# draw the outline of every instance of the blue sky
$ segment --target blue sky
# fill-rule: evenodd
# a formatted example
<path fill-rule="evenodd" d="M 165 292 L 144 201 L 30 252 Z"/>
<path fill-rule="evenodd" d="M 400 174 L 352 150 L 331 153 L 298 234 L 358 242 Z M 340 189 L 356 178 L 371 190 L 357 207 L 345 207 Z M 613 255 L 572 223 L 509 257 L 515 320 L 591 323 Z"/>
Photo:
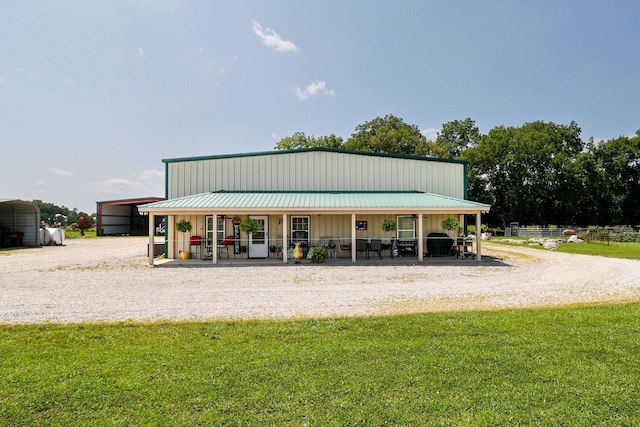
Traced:
<path fill-rule="evenodd" d="M 431 139 L 445 122 L 470 117 L 484 134 L 497 125 L 516 126 L 538 120 L 566 124 L 576 120 L 584 138 L 608 139 L 633 134 L 640 126 L 640 24 L 640 1 L 433 1 L 429 0 L 369 1 L 188 1 L 184 0 L 32 1 L 0 2 L 0 159 L 0 197 L 41 200 L 92 213 L 97 201 L 164 195 L 164 159 L 272 150 L 277 141 L 298 131 L 317 136 L 332 134 L 348 138 L 358 125 L 390 113 L 419 128 Z"/>

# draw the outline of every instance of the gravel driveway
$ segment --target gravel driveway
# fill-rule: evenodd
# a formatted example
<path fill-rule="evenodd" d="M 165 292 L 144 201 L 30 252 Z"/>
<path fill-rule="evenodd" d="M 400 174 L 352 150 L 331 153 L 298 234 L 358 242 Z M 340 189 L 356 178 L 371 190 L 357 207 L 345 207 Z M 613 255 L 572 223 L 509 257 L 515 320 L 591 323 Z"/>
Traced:
<path fill-rule="evenodd" d="M 505 247 L 483 242 L 483 252 L 486 258 L 479 262 L 424 263 L 420 265 L 349 265 L 313 264 L 269 266 L 233 266 L 201 268 L 149 268 L 146 256 L 147 238 L 120 237 L 89 239 L 67 239 L 64 246 L 0 251 L 0 323 L 71 322 L 92 321 L 279 318 L 367 315 L 458 310 L 481 310 L 564 305 L 578 303 L 639 301 L 640 297 L 640 261 L 571 255 L 522 247 Z"/>

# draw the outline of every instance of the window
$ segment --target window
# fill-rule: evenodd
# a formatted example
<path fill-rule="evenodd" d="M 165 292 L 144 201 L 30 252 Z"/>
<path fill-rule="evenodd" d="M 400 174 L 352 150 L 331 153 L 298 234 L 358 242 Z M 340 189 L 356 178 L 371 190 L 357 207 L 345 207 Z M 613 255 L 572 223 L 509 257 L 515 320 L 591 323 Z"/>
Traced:
<path fill-rule="evenodd" d="M 293 243 L 299 242 L 302 243 L 308 243 L 309 239 L 310 221 L 310 216 L 291 216 L 291 239 Z"/>
<path fill-rule="evenodd" d="M 415 239 L 416 234 L 415 229 L 415 220 L 413 216 L 397 216 L 397 239 L 402 240 Z"/>
<path fill-rule="evenodd" d="M 215 232 L 216 240 L 216 245 L 218 245 L 224 240 L 226 236 L 225 229 L 225 218 L 221 216 L 218 216 L 216 228 L 214 232 L 213 221 L 214 216 L 206 216 L 206 235 L 205 237 L 208 243 L 213 241 L 213 237 Z"/>

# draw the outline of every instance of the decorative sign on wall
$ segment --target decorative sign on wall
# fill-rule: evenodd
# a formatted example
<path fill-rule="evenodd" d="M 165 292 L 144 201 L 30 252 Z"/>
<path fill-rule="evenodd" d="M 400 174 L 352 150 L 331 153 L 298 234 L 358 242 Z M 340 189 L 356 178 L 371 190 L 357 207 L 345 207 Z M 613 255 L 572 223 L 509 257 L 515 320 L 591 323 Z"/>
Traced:
<path fill-rule="evenodd" d="M 238 224 L 234 223 L 233 225 L 234 243 L 234 254 L 240 254 L 240 233 L 239 222 Z"/>
<path fill-rule="evenodd" d="M 367 221 L 356 221 L 356 230 L 367 230 Z"/>

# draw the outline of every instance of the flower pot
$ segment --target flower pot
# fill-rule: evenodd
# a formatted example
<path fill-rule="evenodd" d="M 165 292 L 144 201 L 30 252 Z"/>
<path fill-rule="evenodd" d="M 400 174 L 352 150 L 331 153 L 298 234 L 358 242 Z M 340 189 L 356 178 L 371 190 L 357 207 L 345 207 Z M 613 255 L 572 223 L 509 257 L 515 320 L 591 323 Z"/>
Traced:
<path fill-rule="evenodd" d="M 300 243 L 295 243 L 295 247 L 293 251 L 292 255 L 296 263 L 301 261 L 299 260 L 303 258 L 303 251 L 300 245 Z"/>
<path fill-rule="evenodd" d="M 186 260 L 190 258 L 190 253 L 185 251 L 179 251 L 180 255 L 183 260 Z"/>

